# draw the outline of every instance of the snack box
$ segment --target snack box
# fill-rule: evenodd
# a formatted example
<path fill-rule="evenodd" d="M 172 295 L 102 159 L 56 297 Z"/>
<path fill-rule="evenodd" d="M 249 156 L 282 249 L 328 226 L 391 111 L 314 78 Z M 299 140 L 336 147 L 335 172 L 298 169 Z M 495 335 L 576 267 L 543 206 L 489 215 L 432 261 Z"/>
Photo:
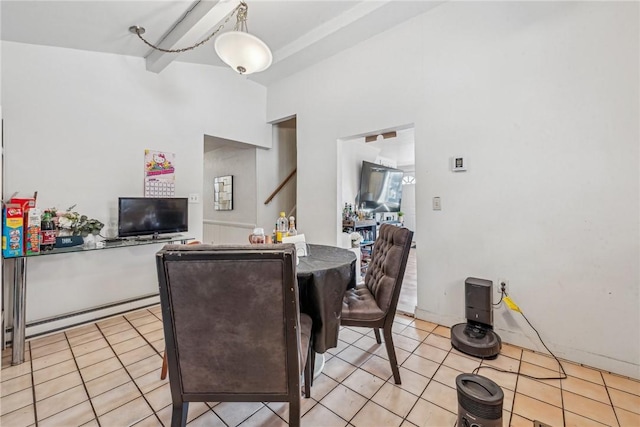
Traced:
<path fill-rule="evenodd" d="M 29 210 L 36 207 L 36 199 L 33 197 L 14 197 L 10 199 L 9 203 L 12 204 L 18 204 L 21 206 L 23 214 L 26 218 L 26 216 Z"/>
<path fill-rule="evenodd" d="M 22 207 L 20 204 L 9 203 L 5 207 L 3 214 L 2 250 L 3 255 L 5 258 L 23 256 L 23 248 L 24 232 L 23 227 L 24 223 L 24 219 Z"/>
<path fill-rule="evenodd" d="M 37 208 L 30 208 L 27 213 L 26 217 L 25 232 L 25 255 L 36 255 L 40 253 L 40 240 L 41 218 L 41 210 Z"/>

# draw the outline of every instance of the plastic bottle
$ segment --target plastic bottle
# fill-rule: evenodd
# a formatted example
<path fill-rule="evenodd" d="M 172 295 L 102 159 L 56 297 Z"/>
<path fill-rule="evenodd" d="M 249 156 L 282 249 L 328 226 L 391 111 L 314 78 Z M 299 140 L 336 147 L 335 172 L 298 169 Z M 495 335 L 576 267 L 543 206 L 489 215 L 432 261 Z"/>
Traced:
<path fill-rule="evenodd" d="M 282 243 L 282 237 L 287 235 L 288 227 L 288 223 L 285 212 L 280 212 L 280 215 L 276 222 L 276 243 Z"/>
<path fill-rule="evenodd" d="M 289 226 L 287 235 L 290 236 L 295 236 L 297 235 L 297 231 L 295 225 L 295 218 L 294 216 L 290 216 L 289 219 Z"/>
<path fill-rule="evenodd" d="M 40 243 L 40 251 L 46 251 L 51 250 L 55 247 L 56 237 L 55 226 L 52 219 L 50 211 L 45 211 L 42 218 L 40 229 L 40 236 L 41 234 Z"/>

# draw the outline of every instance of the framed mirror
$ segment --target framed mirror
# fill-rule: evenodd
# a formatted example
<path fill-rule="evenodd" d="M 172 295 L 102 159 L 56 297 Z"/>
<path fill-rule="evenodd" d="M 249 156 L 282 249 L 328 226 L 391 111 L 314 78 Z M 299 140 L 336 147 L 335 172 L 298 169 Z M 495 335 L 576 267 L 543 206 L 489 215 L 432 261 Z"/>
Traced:
<path fill-rule="evenodd" d="M 233 209 L 233 175 L 214 177 L 214 209 L 218 211 L 225 211 Z"/>

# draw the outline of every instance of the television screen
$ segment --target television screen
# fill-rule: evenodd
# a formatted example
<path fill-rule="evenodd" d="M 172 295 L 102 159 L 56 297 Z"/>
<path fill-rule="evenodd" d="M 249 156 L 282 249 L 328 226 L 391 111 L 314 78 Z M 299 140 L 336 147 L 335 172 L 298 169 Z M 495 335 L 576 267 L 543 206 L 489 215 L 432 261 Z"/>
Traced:
<path fill-rule="evenodd" d="M 182 232 L 188 231 L 188 202 L 187 198 L 154 198 L 120 197 L 118 205 L 118 237 L 125 237 L 164 234 Z"/>
<path fill-rule="evenodd" d="M 401 204 L 403 171 L 369 162 L 363 161 L 361 173 L 360 189 L 358 196 L 360 209 L 370 212 L 399 212 Z"/>

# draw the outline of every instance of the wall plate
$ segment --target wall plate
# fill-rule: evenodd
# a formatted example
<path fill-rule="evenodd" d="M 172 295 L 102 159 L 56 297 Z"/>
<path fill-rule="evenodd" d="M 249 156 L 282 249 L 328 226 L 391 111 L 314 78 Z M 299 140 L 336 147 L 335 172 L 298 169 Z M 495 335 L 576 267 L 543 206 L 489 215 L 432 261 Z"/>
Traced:
<path fill-rule="evenodd" d="M 441 210 L 441 198 L 439 197 L 433 197 L 432 203 L 433 205 L 433 210 Z"/>
<path fill-rule="evenodd" d="M 453 172 L 457 172 L 466 171 L 467 169 L 467 159 L 463 156 L 455 156 L 451 158 L 451 169 Z"/>

